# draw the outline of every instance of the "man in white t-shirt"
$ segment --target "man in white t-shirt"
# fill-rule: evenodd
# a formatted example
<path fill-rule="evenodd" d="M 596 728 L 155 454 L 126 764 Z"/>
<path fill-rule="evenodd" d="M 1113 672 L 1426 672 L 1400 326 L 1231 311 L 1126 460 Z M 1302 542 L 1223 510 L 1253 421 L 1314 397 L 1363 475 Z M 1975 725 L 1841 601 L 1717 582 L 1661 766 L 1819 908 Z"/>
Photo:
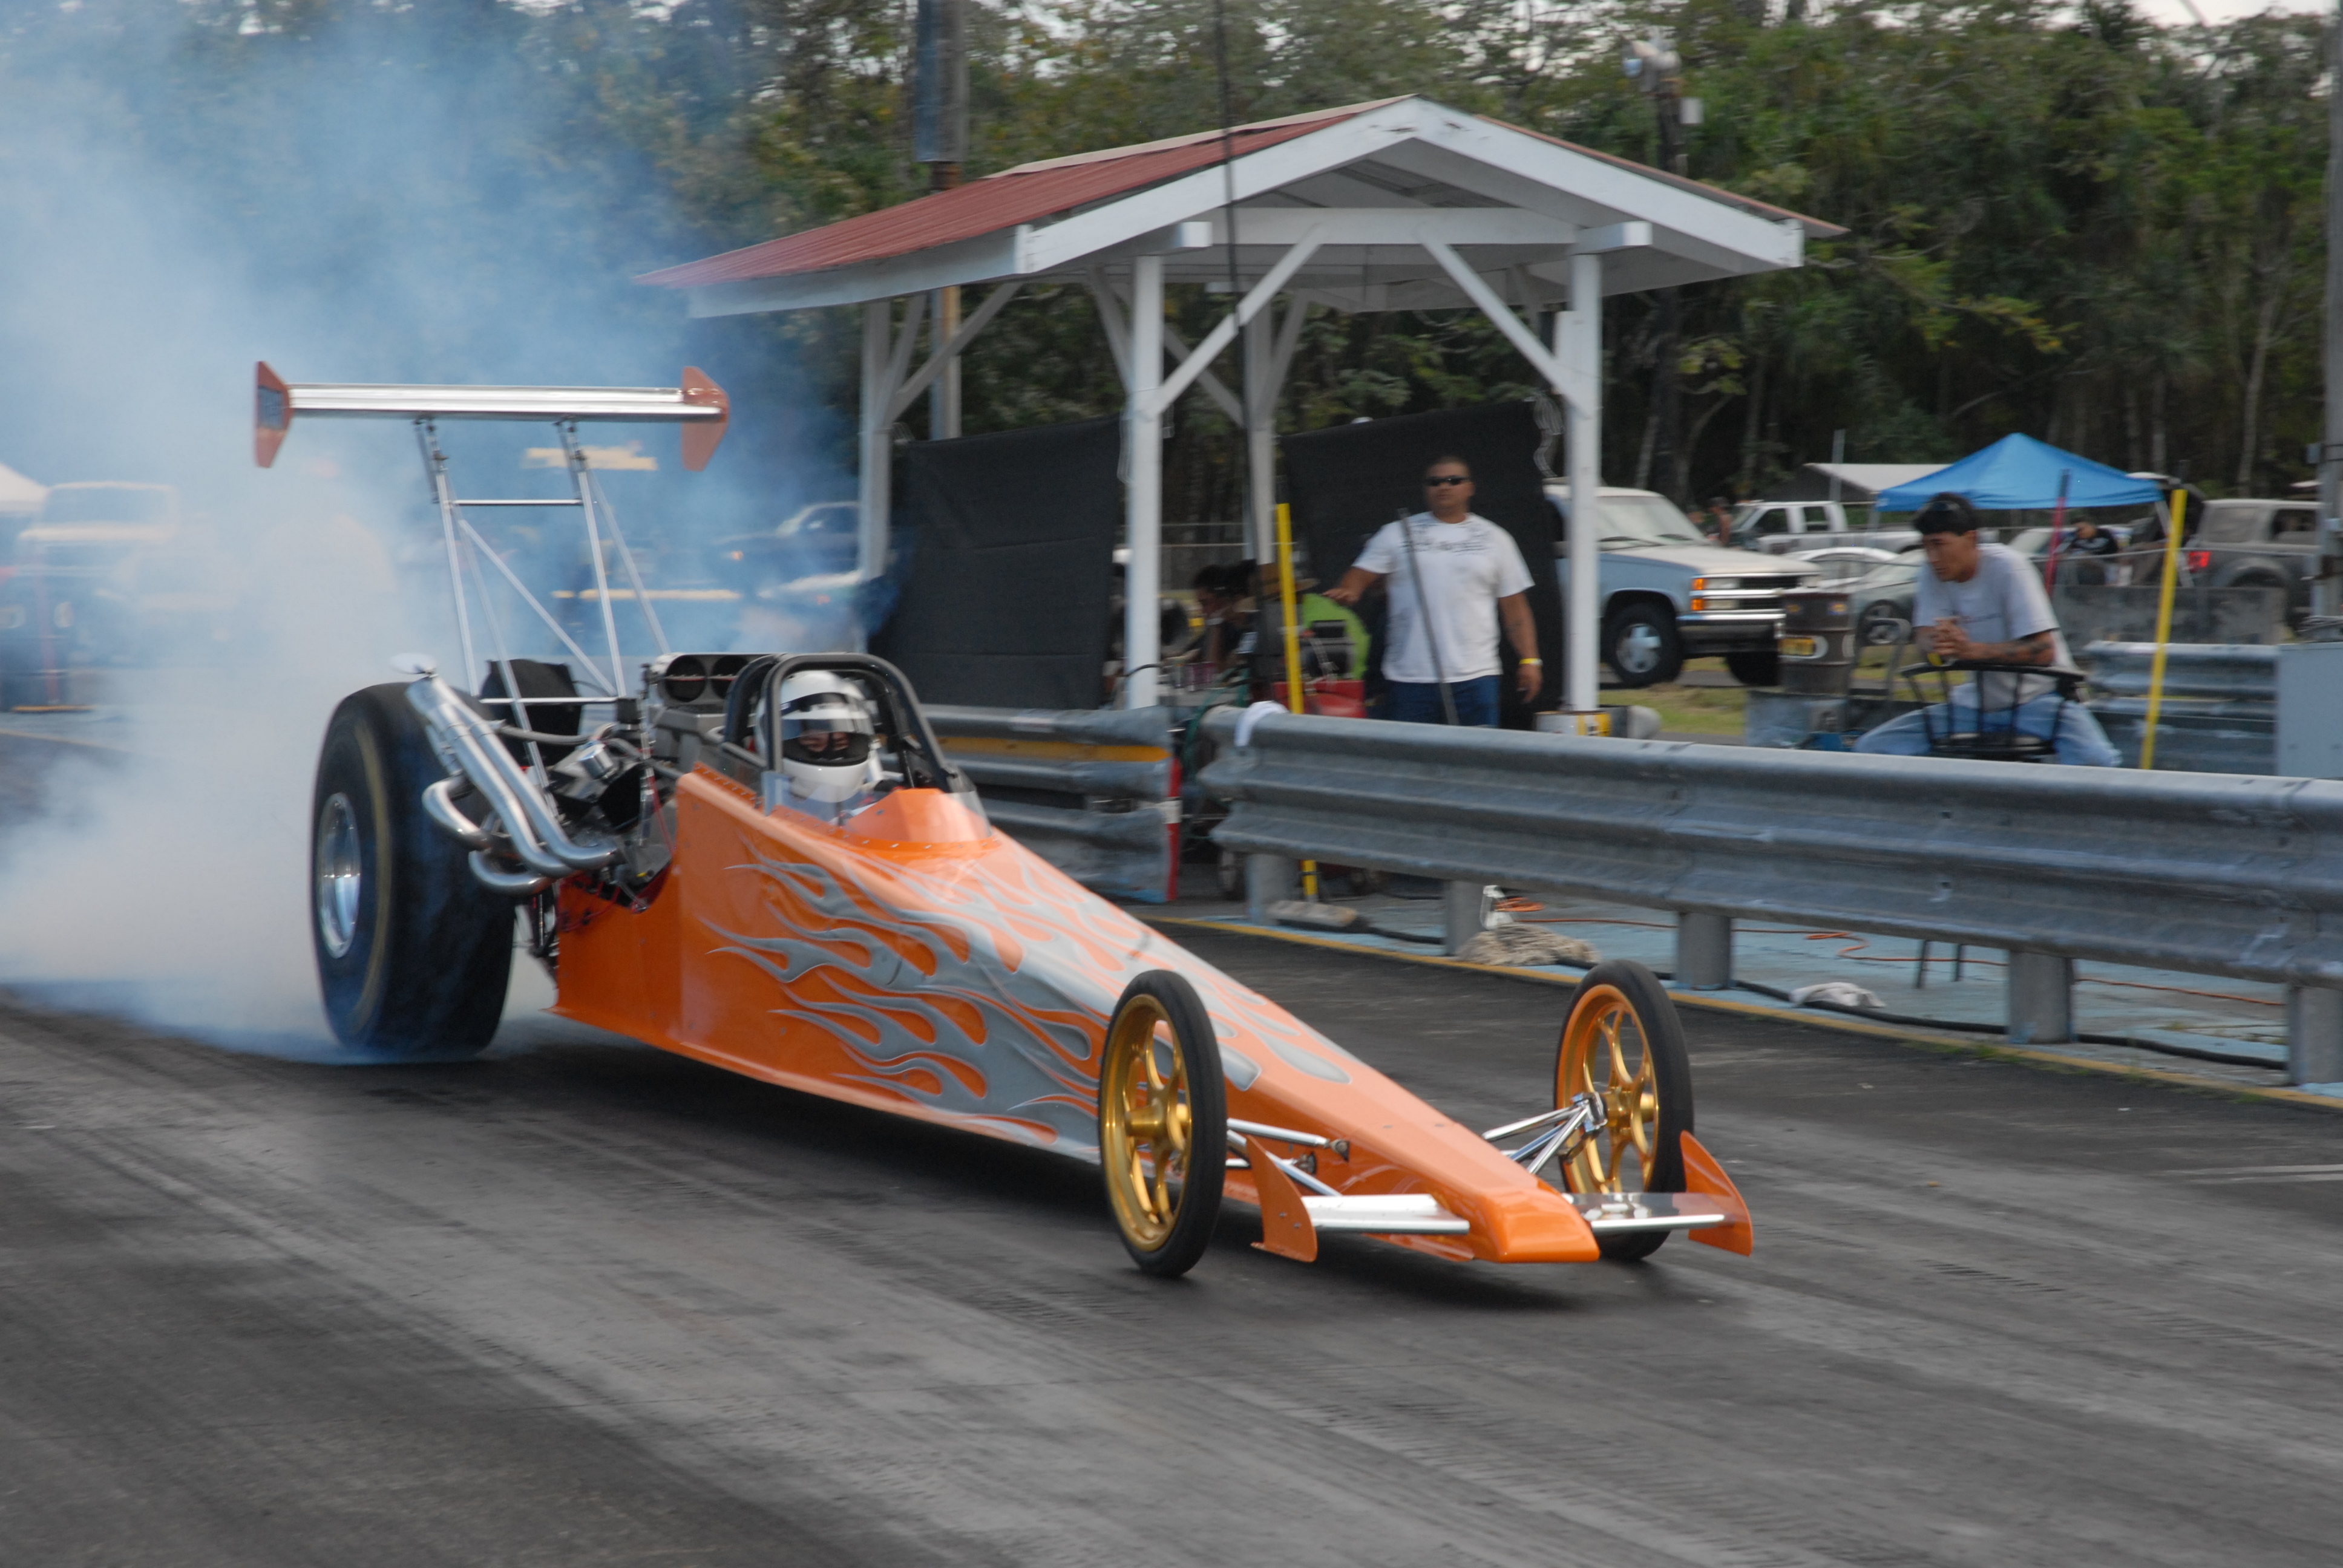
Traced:
<path fill-rule="evenodd" d="M 1544 682 L 1533 618 L 1525 597 L 1533 579 L 1513 538 L 1503 529 L 1469 511 L 1474 489 L 1468 465 L 1457 457 L 1443 456 L 1427 467 L 1424 482 L 1428 511 L 1386 525 L 1371 538 L 1355 563 L 1326 598 L 1352 607 L 1375 584 L 1388 579 L 1390 605 L 1383 668 L 1391 689 L 1387 717 L 1403 721 L 1445 723 L 1443 682 L 1459 725 L 1493 727 L 1499 722 L 1501 667 L 1498 624 L 1519 658 L 1517 686 L 1524 701 L 1535 699 Z"/>
<path fill-rule="evenodd" d="M 1965 498 L 1947 492 L 1933 498 L 1914 519 L 1927 559 L 1916 582 L 1914 624 L 1920 647 L 1946 659 L 2038 666 L 2047 672 L 2073 672 L 2066 648 L 2038 575 L 2029 560 L 2004 545 L 1979 542 L 1976 510 Z M 2052 739 L 2059 762 L 2113 768 L 2121 760 L 2087 708 L 2058 697 L 2053 673 L 2037 674 L 1985 673 L 1953 692 L 1951 702 L 1897 718 L 1863 735 L 1855 749 L 1873 754 L 1923 755 L 1929 751 L 1929 730 L 1976 729 L 1981 710 L 1986 725 Z"/>

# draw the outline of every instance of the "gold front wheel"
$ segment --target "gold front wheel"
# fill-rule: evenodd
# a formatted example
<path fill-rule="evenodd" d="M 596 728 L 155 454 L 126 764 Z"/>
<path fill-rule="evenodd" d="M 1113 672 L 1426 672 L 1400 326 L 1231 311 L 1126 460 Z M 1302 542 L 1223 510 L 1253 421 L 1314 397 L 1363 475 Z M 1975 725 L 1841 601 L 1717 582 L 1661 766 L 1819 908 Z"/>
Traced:
<path fill-rule="evenodd" d="M 1170 970 L 1154 970 L 1136 978 L 1125 990 L 1108 1026 L 1101 1067 L 1098 1118 L 1100 1154 L 1108 1197 L 1125 1248 L 1142 1270 L 1167 1277 L 1185 1273 L 1202 1256 L 1216 1222 L 1224 1184 L 1227 1152 L 1225 1091 L 1215 1034 L 1201 1000 L 1189 981 Z"/>
<path fill-rule="evenodd" d="M 1555 1071 L 1555 1105 L 1562 1106 L 1578 1094 L 1591 1094 L 1603 1109 L 1601 1123 L 1564 1164 L 1564 1180 L 1574 1194 L 1684 1191 L 1684 1173 L 1680 1140 L 1693 1126 L 1692 1078 L 1679 1020 L 1657 977 L 1639 963 L 1614 961 L 1597 965 L 1579 985 L 1559 1043 Z M 1646 1256 L 1665 1240 L 1665 1231 L 1603 1237 L 1601 1245 L 1605 1257 L 1628 1260 Z"/>

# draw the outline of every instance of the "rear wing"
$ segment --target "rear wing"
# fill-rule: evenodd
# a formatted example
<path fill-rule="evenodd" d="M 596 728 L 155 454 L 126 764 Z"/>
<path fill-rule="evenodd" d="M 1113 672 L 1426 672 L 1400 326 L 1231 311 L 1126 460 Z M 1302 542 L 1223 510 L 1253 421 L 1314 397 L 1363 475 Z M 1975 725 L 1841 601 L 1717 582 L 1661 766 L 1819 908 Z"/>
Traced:
<path fill-rule="evenodd" d="M 681 423 L 682 461 L 688 471 L 704 470 L 729 427 L 729 399 L 724 390 L 697 368 L 686 367 L 679 387 L 558 387 L 285 383 L 265 361 L 256 366 L 254 454 L 259 467 L 270 467 L 296 417 L 377 417 L 412 420 L 491 419 L 548 422 Z"/>

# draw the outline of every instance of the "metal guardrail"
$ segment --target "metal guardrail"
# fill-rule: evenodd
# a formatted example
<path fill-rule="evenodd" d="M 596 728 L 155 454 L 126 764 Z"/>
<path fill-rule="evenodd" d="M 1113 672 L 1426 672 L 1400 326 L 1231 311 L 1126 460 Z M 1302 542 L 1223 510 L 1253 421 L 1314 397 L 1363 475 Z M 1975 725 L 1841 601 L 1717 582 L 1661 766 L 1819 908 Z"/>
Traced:
<path fill-rule="evenodd" d="M 1215 842 L 1250 854 L 1328 859 L 1462 882 L 1500 881 L 1702 917 L 1764 919 L 2010 950 L 2051 963 L 2079 959 L 2217 974 L 2317 989 L 2308 1005 L 2294 1009 L 2316 1070 L 2343 1080 L 2343 782 L 2230 775 L 2150 773 L 1541 735 L 1270 714 L 1256 719 L 1244 748 L 1235 748 L 1236 713 L 1206 720 L 1222 752 L 1201 782 L 1232 809 Z M 2051 1017 L 2035 1039 L 2066 1039 L 2070 1018 Z"/>
<path fill-rule="evenodd" d="M 2267 775 L 2276 772 L 2276 646 L 2246 644 L 2171 644 L 2167 648 L 2157 751 L 2157 761 L 2169 769 Z M 2137 765 L 2144 737 L 2155 650 L 2154 643 L 2098 641 L 2081 653 L 2095 693 L 2087 704 L 2128 767 Z"/>
<path fill-rule="evenodd" d="M 2165 697 L 2268 704 L 2275 702 L 2277 652 L 2276 645 L 2227 644 L 2170 644 L 2167 649 L 2164 690 Z M 2096 641 L 2081 652 L 2092 685 L 2120 696 L 2145 697 L 2149 690 L 2156 645 L 2148 642 Z"/>
<path fill-rule="evenodd" d="M 923 710 L 952 761 L 974 781 L 990 819 L 1075 879 L 1103 894 L 1151 902 L 1166 902 L 1175 890 L 1180 823 L 1171 709 L 1031 710 L 935 706 Z"/>

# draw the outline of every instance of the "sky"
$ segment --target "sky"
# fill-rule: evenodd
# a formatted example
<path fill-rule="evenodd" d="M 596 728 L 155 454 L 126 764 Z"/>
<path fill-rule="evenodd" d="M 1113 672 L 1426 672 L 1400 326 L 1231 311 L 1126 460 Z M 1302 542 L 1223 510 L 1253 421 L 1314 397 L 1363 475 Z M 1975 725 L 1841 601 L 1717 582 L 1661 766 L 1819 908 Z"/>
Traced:
<path fill-rule="evenodd" d="M 2196 16 L 2183 0 L 2140 0 L 2139 9 L 2153 20 L 2168 25 L 2187 25 L 2201 16 L 2206 23 L 2218 24 L 2270 11 L 2296 14 L 2333 8 L 2316 0 L 2194 0 Z"/>

